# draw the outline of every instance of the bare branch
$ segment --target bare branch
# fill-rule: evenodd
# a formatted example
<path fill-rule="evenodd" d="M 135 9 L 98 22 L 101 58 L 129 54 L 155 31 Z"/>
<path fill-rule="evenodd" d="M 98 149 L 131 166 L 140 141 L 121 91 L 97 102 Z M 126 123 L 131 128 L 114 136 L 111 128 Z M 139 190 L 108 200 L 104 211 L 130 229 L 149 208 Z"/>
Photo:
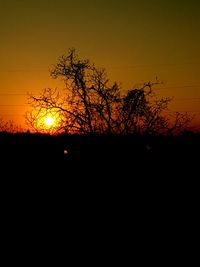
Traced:
<path fill-rule="evenodd" d="M 29 95 L 28 98 L 29 103 L 32 108 L 31 112 L 27 113 L 27 123 L 37 131 L 43 127 L 41 118 L 44 118 L 48 113 L 55 114 L 59 119 L 59 124 L 55 127 L 54 131 L 73 133 L 102 133 L 127 134 L 138 133 L 145 134 L 172 133 L 182 130 L 190 121 L 190 117 L 179 113 L 175 114 L 173 124 L 166 114 L 171 98 L 164 98 L 158 99 L 152 87 L 162 84 L 156 78 L 156 82 L 148 82 L 130 90 L 124 95 L 121 94 L 121 89 L 117 83 L 111 84 L 104 69 L 97 68 L 87 60 L 80 60 L 76 53 L 75 49 L 70 49 L 68 55 L 63 55 L 58 59 L 58 63 L 54 65 L 51 71 L 52 78 L 60 78 L 64 80 L 66 85 L 65 92 L 61 94 L 57 89 L 45 88 L 39 96 Z"/>

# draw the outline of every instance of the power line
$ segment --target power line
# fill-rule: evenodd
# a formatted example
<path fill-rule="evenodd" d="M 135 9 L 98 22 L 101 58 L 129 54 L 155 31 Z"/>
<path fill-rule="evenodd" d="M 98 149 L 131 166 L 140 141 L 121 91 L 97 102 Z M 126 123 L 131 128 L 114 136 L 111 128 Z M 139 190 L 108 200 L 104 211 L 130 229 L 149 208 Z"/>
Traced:
<path fill-rule="evenodd" d="M 37 68 L 39 69 L 12 69 L 8 70 L 10 69 L 6 70 L 0 70 L 0 73 L 11 73 L 26 72 L 40 72 L 40 71 L 44 72 L 49 71 L 49 68 L 41 69 Z"/>
<path fill-rule="evenodd" d="M 17 95 L 18 96 L 20 95 L 23 96 L 28 94 L 16 93 L 1 93 L 0 96 L 16 96 Z"/>
<path fill-rule="evenodd" d="M 200 97 L 195 97 L 197 98 L 193 97 L 195 98 L 186 97 L 188 98 L 178 98 L 174 97 L 173 101 L 177 101 L 175 100 L 182 101 L 191 101 L 196 100 L 194 101 L 199 100 L 200 100 Z"/>
<path fill-rule="evenodd" d="M 162 62 L 164 63 L 146 64 L 128 65 L 109 65 L 105 68 L 113 69 L 117 68 L 124 69 L 141 68 L 151 67 L 162 66 L 167 66 L 171 67 L 178 66 L 184 66 L 191 65 L 195 66 L 200 65 L 200 62 L 190 62 L 170 63 Z M 0 72 L 24 72 L 45 71 L 49 71 L 50 68 L 49 65 L 45 66 L 44 65 L 42 66 L 36 66 L 32 68 L 28 69 L 21 68 L 9 69 L 0 69 Z"/>
<path fill-rule="evenodd" d="M 121 66 L 117 65 L 113 66 L 110 65 L 110 67 L 108 64 L 107 68 L 112 69 L 128 69 L 141 68 L 158 67 L 173 67 L 178 66 L 176 67 L 185 66 L 196 66 L 200 64 L 200 62 L 185 62 L 181 63 L 165 63 L 145 64 L 131 65 Z"/>
<path fill-rule="evenodd" d="M 200 85 L 184 85 L 182 86 L 173 86 L 163 87 L 159 87 L 158 90 L 173 89 L 189 88 L 200 88 Z M 26 93 L 0 93 L 0 96 L 10 96 L 19 95 L 24 96 L 26 95 L 27 97 L 28 93 L 28 92 Z M 128 91 L 132 89 L 130 89 L 121 89 L 124 91 Z M 35 94 L 33 95 L 37 95 L 39 94 Z"/>
<path fill-rule="evenodd" d="M 27 106 L 29 104 L 0 104 L 1 108 L 3 106 L 7 107 L 5 106 L 16 106 L 14 107 L 21 106 Z"/>
<path fill-rule="evenodd" d="M 182 86 L 174 86 L 162 87 L 156 88 L 155 86 L 154 90 L 158 91 L 162 90 L 175 89 L 191 88 L 200 88 L 200 85 L 186 85 Z M 122 91 L 128 91 L 131 89 L 122 89 Z M 133 87 L 134 88 L 132 89 L 137 88 L 137 86 Z M 138 86 L 138 88 L 139 89 L 140 86 Z"/>
<path fill-rule="evenodd" d="M 23 114 L 2 114 L 4 115 L 0 115 L 0 117 L 25 117 L 25 115 Z"/>
<path fill-rule="evenodd" d="M 200 97 L 174 97 L 173 101 L 174 100 L 200 100 Z M 27 94 L 14 94 L 16 93 L 12 94 L 13 93 L 9 94 L 11 93 L 7 94 L 0 94 L 0 96 L 10 96 L 21 95 L 23 96 Z M 0 106 L 10 106 L 10 104 L 0 104 Z M 13 104 L 13 106 L 20 106 L 17 104 Z M 38 94 L 33 94 L 36 95 Z"/>
<path fill-rule="evenodd" d="M 159 88 L 160 89 L 172 89 L 187 88 L 200 88 L 200 85 L 185 85 L 181 86 L 170 86 Z"/>

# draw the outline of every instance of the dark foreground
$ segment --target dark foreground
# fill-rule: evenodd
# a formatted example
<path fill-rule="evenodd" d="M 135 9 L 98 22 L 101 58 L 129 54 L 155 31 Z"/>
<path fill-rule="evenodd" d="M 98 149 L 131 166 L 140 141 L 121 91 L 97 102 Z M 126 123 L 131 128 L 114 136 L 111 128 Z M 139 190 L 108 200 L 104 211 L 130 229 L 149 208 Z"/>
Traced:
<path fill-rule="evenodd" d="M 180 196 L 196 197 L 197 195 L 199 176 L 199 165 L 200 135 L 188 133 L 178 137 L 132 136 L 53 136 L 34 134 L 16 134 L 0 133 L 0 139 L 1 171 L 1 183 L 6 185 L 8 190 L 14 191 L 14 193 L 21 192 L 29 195 L 34 194 L 62 197 L 69 196 L 86 196 L 90 195 L 90 199 L 98 197 L 103 200 L 103 195 L 121 198 L 134 197 L 138 196 L 141 201 L 148 198 L 163 199 L 170 202 L 173 197 Z"/>
<path fill-rule="evenodd" d="M 22 178 L 39 180 L 40 181 L 51 179 L 62 182 L 64 181 L 81 180 L 81 181 L 89 179 L 103 181 L 107 182 L 119 180 L 123 183 L 126 182 L 140 182 L 143 180 L 148 183 L 156 179 L 157 182 L 168 181 L 174 181 L 185 179 L 191 180 L 198 176 L 198 171 L 200 144 L 200 135 L 189 133 L 178 137 L 168 136 L 169 137 L 157 136 L 65 136 L 52 136 L 36 134 L 16 134 L 0 133 L 0 152 L 1 160 L 2 178 L 18 179 Z"/>
<path fill-rule="evenodd" d="M 43 236 L 47 243 L 52 244 L 52 238 L 59 237 L 68 241 L 70 236 L 70 247 L 78 240 L 80 246 L 85 247 L 85 242 L 102 242 L 110 252 L 109 241 L 119 247 L 135 242 L 137 248 L 146 245 L 149 250 L 154 242 L 157 243 L 156 254 L 162 255 L 163 249 L 163 244 L 169 244 L 170 249 L 177 253 L 177 247 L 183 248 L 192 243 L 189 237 L 196 236 L 198 222 L 199 184 L 199 163 L 200 135 L 189 134 L 177 137 L 154 137 L 150 136 L 142 137 L 130 136 L 126 137 L 118 136 L 52 136 L 25 134 L 13 134 L 0 133 L 1 178 L 1 212 L 4 232 L 7 240 L 16 240 L 16 248 L 23 235 L 24 243 L 35 240 L 38 247 Z M 167 249 L 167 254 L 164 258 L 170 256 Z"/>

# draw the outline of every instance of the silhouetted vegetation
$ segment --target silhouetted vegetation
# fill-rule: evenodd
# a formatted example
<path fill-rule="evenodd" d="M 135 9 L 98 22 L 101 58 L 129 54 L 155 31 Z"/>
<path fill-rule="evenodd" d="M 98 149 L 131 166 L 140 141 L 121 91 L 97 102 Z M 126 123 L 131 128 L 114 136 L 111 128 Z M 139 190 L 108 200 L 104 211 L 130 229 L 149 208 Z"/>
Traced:
<path fill-rule="evenodd" d="M 8 132 L 12 133 L 23 132 L 22 127 L 19 126 L 15 124 L 16 123 L 11 120 L 7 121 L 6 121 L 1 118 L 0 119 L 0 132 Z"/>
<path fill-rule="evenodd" d="M 124 182 L 144 183 L 152 188 L 157 183 L 167 184 L 170 180 L 170 186 L 178 185 L 184 174 L 191 177 L 196 170 L 198 155 L 200 148 L 200 135 L 186 130 L 190 119 L 186 114 L 175 113 L 173 122 L 169 119 L 166 112 L 170 98 L 164 98 L 158 99 L 154 93 L 152 87 L 160 84 L 156 80 L 155 84 L 148 82 L 139 88 L 135 88 L 124 93 L 116 82 L 109 86 L 109 81 L 104 70 L 97 68 L 86 60 L 79 60 L 74 50 L 70 50 L 69 55 L 61 57 L 50 73 L 53 78 L 62 77 L 66 85 L 65 91 L 61 93 L 56 89 L 45 89 L 39 97 L 30 95 L 29 100 L 33 110 L 26 117 L 29 124 L 37 133 L 16 133 L 8 132 L 1 128 L 0 139 L 2 166 L 6 168 L 7 175 L 15 175 L 16 171 L 38 179 L 53 177 L 53 181 L 57 179 L 67 179 L 66 181 L 75 181 L 73 176 L 78 176 L 81 183 L 96 181 L 96 184 L 104 182 L 104 186 Z M 51 128 L 54 135 L 48 134 L 45 128 L 41 129 L 41 118 L 48 114 L 52 114 L 59 119 L 59 124 Z"/>
<path fill-rule="evenodd" d="M 26 114 L 27 124 L 40 133 L 45 128 L 41 122 L 41 117 L 45 117 L 48 114 L 52 114 L 59 119 L 59 123 L 51 128 L 52 132 L 57 133 L 63 132 L 71 134 L 120 134 L 124 135 L 131 134 L 169 134 L 179 133 L 186 129 L 191 119 L 187 114 L 182 114 L 175 112 L 173 118 L 169 118 L 166 112 L 171 98 L 158 98 L 151 87 L 159 85 L 159 81 L 153 82 L 148 82 L 137 88 L 133 88 L 125 93 L 116 82 L 112 84 L 109 81 L 105 69 L 100 69 L 96 67 L 87 60 L 79 59 L 74 49 L 70 49 L 68 55 L 64 55 L 59 58 L 58 62 L 51 71 L 52 78 L 62 78 L 65 84 L 65 91 L 61 92 L 56 89 L 48 88 L 44 89 L 39 97 L 32 95 L 29 96 L 29 102 L 32 108 L 31 112 Z"/>

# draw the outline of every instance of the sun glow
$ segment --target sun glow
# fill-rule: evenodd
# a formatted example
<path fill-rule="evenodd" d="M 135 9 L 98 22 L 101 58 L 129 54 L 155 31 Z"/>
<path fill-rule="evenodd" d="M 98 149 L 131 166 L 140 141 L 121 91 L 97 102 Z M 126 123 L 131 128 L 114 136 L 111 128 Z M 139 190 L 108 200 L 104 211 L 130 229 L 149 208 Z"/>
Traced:
<path fill-rule="evenodd" d="M 47 111 L 49 110 L 45 109 L 38 108 L 38 110 L 36 109 L 32 115 L 32 119 L 34 123 L 34 127 L 36 130 L 37 131 L 43 133 L 54 134 L 61 130 L 62 122 L 62 116 L 60 113 L 53 110 Z"/>
<path fill-rule="evenodd" d="M 49 127 L 53 126 L 55 122 L 55 119 L 53 117 L 49 116 L 45 118 L 45 125 Z"/>

